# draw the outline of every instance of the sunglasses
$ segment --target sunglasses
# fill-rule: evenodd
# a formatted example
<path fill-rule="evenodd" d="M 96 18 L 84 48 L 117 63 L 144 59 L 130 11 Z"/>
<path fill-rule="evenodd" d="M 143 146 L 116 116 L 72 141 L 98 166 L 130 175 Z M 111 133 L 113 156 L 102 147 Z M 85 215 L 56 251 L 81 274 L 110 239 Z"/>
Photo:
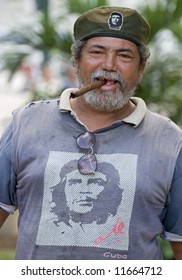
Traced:
<path fill-rule="evenodd" d="M 97 166 L 97 161 L 96 157 L 93 152 L 93 147 L 94 147 L 96 142 L 96 138 L 94 134 L 88 131 L 78 136 L 76 139 L 77 146 L 85 153 L 78 161 L 78 169 L 81 174 L 85 175 L 94 174 L 96 170 Z"/>

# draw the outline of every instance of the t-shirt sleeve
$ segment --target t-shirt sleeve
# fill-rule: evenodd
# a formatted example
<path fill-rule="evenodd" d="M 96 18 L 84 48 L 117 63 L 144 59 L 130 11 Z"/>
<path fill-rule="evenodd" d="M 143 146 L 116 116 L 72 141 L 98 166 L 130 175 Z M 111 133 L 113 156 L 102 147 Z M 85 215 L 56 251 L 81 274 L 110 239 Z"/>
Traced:
<path fill-rule="evenodd" d="M 5 130 L 0 140 L 0 208 L 11 214 L 15 211 L 17 207 L 16 190 L 16 175 L 13 169 L 13 167 L 11 157 L 12 137 L 12 123 L 10 123 L 8 127 Z"/>
<path fill-rule="evenodd" d="M 168 201 L 166 209 L 166 214 L 164 219 L 163 222 L 165 230 L 165 239 L 172 241 L 182 242 L 182 150 L 181 150 L 178 157 L 174 175 L 168 199 Z"/>

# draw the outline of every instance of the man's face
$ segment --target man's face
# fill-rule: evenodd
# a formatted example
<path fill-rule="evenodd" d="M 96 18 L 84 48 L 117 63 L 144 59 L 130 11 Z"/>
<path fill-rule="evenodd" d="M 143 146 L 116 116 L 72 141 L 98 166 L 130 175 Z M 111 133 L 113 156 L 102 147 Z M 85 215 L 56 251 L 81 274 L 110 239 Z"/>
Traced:
<path fill-rule="evenodd" d="M 83 48 L 81 58 L 77 65 L 78 76 L 80 82 L 80 86 L 90 83 L 95 79 L 95 75 L 98 76 L 98 70 L 102 73 L 102 77 L 107 81 L 103 86 L 95 90 L 91 93 L 84 94 L 84 97 L 90 95 L 95 95 L 97 99 L 96 103 L 103 102 L 102 101 L 109 104 L 116 100 L 115 104 L 111 104 L 111 108 L 110 111 L 114 110 L 116 105 L 120 102 L 120 98 L 127 99 L 123 102 L 126 104 L 135 89 L 138 83 L 142 78 L 143 69 L 141 69 L 140 64 L 140 59 L 138 51 L 136 45 L 130 41 L 118 38 L 104 37 L 95 37 L 90 39 L 89 39 Z M 121 108 L 123 105 L 121 99 Z"/>
<path fill-rule="evenodd" d="M 66 200 L 68 208 L 69 206 L 70 211 L 73 211 L 79 213 L 86 213 L 91 211 L 94 206 L 95 201 L 97 200 L 98 196 L 104 189 L 104 185 L 106 182 L 106 177 L 104 174 L 97 172 L 96 175 L 92 176 L 81 176 L 78 171 L 73 171 L 67 175 L 65 190 Z"/>
<path fill-rule="evenodd" d="M 120 17 L 117 15 L 112 15 L 111 20 L 111 21 L 113 25 L 117 25 L 117 24 L 119 21 Z"/>

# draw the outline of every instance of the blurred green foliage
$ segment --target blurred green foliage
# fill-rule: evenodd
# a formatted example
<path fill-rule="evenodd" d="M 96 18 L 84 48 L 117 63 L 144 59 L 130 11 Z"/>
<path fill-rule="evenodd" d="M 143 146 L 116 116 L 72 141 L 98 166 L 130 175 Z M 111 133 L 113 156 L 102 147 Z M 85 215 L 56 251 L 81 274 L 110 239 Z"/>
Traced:
<path fill-rule="evenodd" d="M 11 249 L 6 249 L 8 250 L 3 250 L 1 251 L 0 249 L 0 260 L 14 260 L 15 258 L 15 250 Z"/>
<path fill-rule="evenodd" d="M 181 92 L 182 84 L 182 31 L 182 0 L 156 0 L 151 2 L 147 1 L 145 6 L 140 7 L 143 14 L 148 20 L 151 26 L 151 35 L 149 45 L 151 52 L 151 56 L 149 64 L 146 68 L 143 80 L 138 89 L 138 93 L 146 102 L 149 107 L 153 110 L 169 117 L 180 126 L 182 126 L 182 96 Z"/>
<path fill-rule="evenodd" d="M 148 20 L 151 26 L 151 35 L 149 43 L 151 54 L 150 63 L 147 65 L 143 80 L 138 88 L 137 94 L 144 99 L 151 110 L 158 112 L 169 117 L 179 125 L 182 126 L 182 111 L 181 107 L 182 101 L 182 96 L 181 92 L 182 84 L 182 28 L 182 0 L 155 0 L 153 1 L 146 1 L 146 3 L 138 6 L 138 8 L 141 12 Z M 75 6 L 75 0 L 68 0 L 60 4 L 60 13 L 56 16 L 52 16 L 50 1 L 36 0 L 38 9 L 33 23 L 29 26 L 25 25 L 17 30 L 13 30 L 7 35 L 0 38 L 0 43 L 10 42 L 16 46 L 11 53 L 7 52 L 0 57 L 3 62 L 4 68 L 10 70 L 10 78 L 14 75 L 22 62 L 26 57 L 32 54 L 36 49 L 43 53 L 43 64 L 48 62 L 52 56 L 56 53 L 70 60 L 70 49 L 73 39 L 72 32 L 67 30 L 65 24 L 70 16 L 77 16 L 87 10 L 95 7 L 109 4 L 109 1 L 103 0 L 77 0 Z M 23 50 L 17 46 L 28 46 L 30 49 Z M 117 4 L 121 6 L 122 2 Z"/>

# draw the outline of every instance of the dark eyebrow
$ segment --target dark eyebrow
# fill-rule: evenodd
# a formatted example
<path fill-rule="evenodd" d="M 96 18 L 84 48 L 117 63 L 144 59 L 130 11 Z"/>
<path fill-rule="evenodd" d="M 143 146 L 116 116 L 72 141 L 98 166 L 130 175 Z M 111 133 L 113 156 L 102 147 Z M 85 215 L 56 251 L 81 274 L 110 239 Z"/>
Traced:
<path fill-rule="evenodd" d="M 81 184 L 82 182 L 82 180 L 80 179 L 76 179 L 72 178 L 74 179 L 70 179 L 67 181 L 71 184 L 75 184 L 77 183 Z"/>
<path fill-rule="evenodd" d="M 94 179 L 89 179 L 88 183 L 90 184 L 94 184 L 98 183 L 100 185 L 104 185 L 102 184 L 106 182 L 104 179 L 100 178 L 92 178 Z"/>
<path fill-rule="evenodd" d="M 119 48 L 121 49 L 117 49 L 113 51 L 120 52 L 128 52 L 133 54 L 135 52 L 129 48 Z M 108 48 L 102 45 L 96 44 L 94 45 L 90 45 L 92 46 L 88 47 L 88 49 L 94 48 L 98 48 L 104 50 L 106 50 Z"/>
<path fill-rule="evenodd" d="M 128 48 L 123 48 L 115 50 L 118 52 L 128 52 L 133 54 L 134 52 L 134 51 Z"/>
<path fill-rule="evenodd" d="M 105 49 L 107 48 L 102 45 L 94 44 L 96 45 L 92 45 L 88 47 L 88 49 L 92 48 L 96 48 Z"/>

